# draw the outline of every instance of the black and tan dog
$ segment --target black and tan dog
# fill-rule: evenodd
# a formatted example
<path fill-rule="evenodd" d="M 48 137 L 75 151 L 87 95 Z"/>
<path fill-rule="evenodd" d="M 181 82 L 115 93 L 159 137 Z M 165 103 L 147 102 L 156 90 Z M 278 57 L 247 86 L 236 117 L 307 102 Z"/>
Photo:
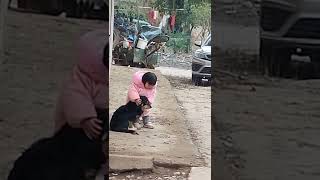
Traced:
<path fill-rule="evenodd" d="M 94 173 L 93 177 L 88 177 L 88 172 L 96 172 L 100 169 L 101 165 L 105 163 L 107 158 L 103 149 L 104 143 L 107 141 L 105 135 L 108 135 L 108 120 L 109 113 L 107 109 L 96 109 L 98 115 L 98 119 L 102 120 L 103 132 L 99 138 L 94 140 L 90 140 L 81 128 L 73 128 L 68 125 L 66 125 L 52 137 L 40 139 L 29 147 L 15 162 L 13 168 L 8 176 L 8 180 L 86 180 L 94 178 L 96 174 Z"/>
<path fill-rule="evenodd" d="M 110 122 L 110 130 L 112 131 L 130 133 L 135 134 L 139 134 L 134 130 L 129 129 L 129 124 L 133 124 L 136 120 L 137 118 L 141 116 L 144 110 L 152 108 L 150 103 L 147 97 L 143 96 L 140 96 L 141 102 L 142 102 L 140 106 L 139 106 L 134 102 L 129 101 L 127 104 L 120 107 L 115 111 Z"/>

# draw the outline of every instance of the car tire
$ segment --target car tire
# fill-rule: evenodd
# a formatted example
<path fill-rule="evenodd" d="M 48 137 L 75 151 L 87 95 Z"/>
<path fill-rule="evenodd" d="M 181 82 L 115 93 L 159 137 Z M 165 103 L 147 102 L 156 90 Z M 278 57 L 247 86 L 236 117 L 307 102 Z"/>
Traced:
<path fill-rule="evenodd" d="M 312 53 L 314 54 L 311 54 L 310 59 L 311 57 L 311 62 L 314 67 L 314 78 L 320 78 L 320 54 L 316 53 Z"/>
<path fill-rule="evenodd" d="M 277 51 L 276 58 L 275 57 L 278 66 L 277 71 L 278 69 L 277 76 L 285 78 L 290 78 L 291 76 L 291 72 L 290 74 L 291 68 L 291 54 L 289 50 L 287 49 L 282 49 Z"/>
<path fill-rule="evenodd" d="M 272 56 L 272 49 L 267 46 L 261 39 L 260 41 L 260 51 L 259 49 L 260 54 L 259 67 L 259 71 L 263 74 L 261 75 L 266 75 L 271 76 L 272 72 L 271 58 Z"/>
<path fill-rule="evenodd" d="M 197 77 L 199 76 L 192 75 L 192 81 L 193 85 L 198 86 L 202 85 L 201 84 L 201 78 Z"/>
<path fill-rule="evenodd" d="M 66 17 L 75 18 L 76 16 L 77 2 L 74 0 L 70 0 L 68 1 L 64 1 L 63 8 L 64 9 L 66 13 Z"/>
<path fill-rule="evenodd" d="M 263 75 L 267 75 L 271 77 L 290 77 L 290 70 L 291 54 L 289 50 L 287 49 L 279 49 L 273 48 L 272 44 L 265 44 L 261 39 L 260 41 L 260 55 L 259 68 Z"/>

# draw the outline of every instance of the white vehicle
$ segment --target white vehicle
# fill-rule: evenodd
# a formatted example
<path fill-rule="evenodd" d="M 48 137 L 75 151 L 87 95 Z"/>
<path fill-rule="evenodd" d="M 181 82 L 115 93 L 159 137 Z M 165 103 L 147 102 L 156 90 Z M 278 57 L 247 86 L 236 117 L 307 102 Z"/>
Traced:
<path fill-rule="evenodd" d="M 193 53 L 192 66 L 192 80 L 195 85 L 199 85 L 205 82 L 211 82 L 212 77 L 211 58 L 211 33 L 202 44 L 201 42 L 195 43 L 195 45 L 200 47 L 200 49 L 198 49 Z"/>

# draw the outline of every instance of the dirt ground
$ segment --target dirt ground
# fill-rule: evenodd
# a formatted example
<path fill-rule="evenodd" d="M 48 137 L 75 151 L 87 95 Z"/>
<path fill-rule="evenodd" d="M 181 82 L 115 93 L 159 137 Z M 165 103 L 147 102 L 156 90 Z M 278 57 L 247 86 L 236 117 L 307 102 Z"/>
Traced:
<path fill-rule="evenodd" d="M 53 113 L 57 94 L 62 82 L 70 71 L 74 61 L 72 57 L 72 46 L 74 41 L 83 33 L 97 28 L 104 28 L 104 22 L 69 19 L 31 14 L 20 13 L 9 11 L 7 19 L 6 49 L 6 58 L 3 65 L 1 63 L 0 77 L 1 84 L 0 93 L 0 152 L 1 156 L 0 161 L 0 179 L 6 179 L 8 171 L 11 167 L 12 163 L 22 151 L 37 139 L 50 135 L 53 130 Z"/>
<path fill-rule="evenodd" d="M 225 148 L 226 154 L 226 159 L 230 162 L 230 166 L 235 174 L 235 179 L 262 179 L 319 179 L 319 173 L 318 163 L 320 159 L 318 154 L 319 148 L 318 138 L 320 137 L 319 130 L 319 121 L 320 114 L 318 110 L 319 104 L 319 80 L 300 81 L 288 80 L 280 80 L 272 82 L 261 79 L 254 80 L 259 83 L 250 82 L 245 85 L 234 83 L 224 86 L 215 89 L 213 103 L 215 107 L 215 126 L 220 140 Z"/>
<path fill-rule="evenodd" d="M 137 171 L 121 173 L 110 173 L 109 178 L 111 180 L 187 180 L 187 178 L 190 172 L 190 168 L 189 167 L 183 168 L 171 168 L 155 167 L 151 172 L 145 171 Z"/>
<path fill-rule="evenodd" d="M 207 87 L 195 86 L 191 84 L 191 79 L 187 78 L 176 77 L 170 76 L 166 76 L 170 82 L 173 87 L 174 93 L 183 112 L 186 118 L 188 128 L 192 138 L 194 142 L 205 161 L 207 167 L 211 167 L 211 87 Z"/>

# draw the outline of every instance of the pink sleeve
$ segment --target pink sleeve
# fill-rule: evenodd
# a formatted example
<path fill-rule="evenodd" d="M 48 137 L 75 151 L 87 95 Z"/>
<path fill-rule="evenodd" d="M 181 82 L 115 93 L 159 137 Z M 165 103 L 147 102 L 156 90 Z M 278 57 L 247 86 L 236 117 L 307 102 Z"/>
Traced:
<path fill-rule="evenodd" d="M 154 88 L 150 93 L 148 97 L 148 101 L 149 100 L 152 105 L 154 101 L 156 96 L 156 91 L 157 93 L 156 88 Z"/>
<path fill-rule="evenodd" d="M 140 98 L 140 97 L 135 84 L 133 83 L 132 83 L 129 88 L 128 92 L 128 96 L 129 100 L 133 102 L 135 100 Z"/>
<path fill-rule="evenodd" d="M 139 91 L 138 93 L 138 88 L 137 84 L 142 83 L 138 81 L 141 81 L 141 78 L 139 78 L 139 72 L 136 72 L 133 76 L 131 85 L 130 86 L 128 92 L 128 99 L 131 101 L 133 101 L 140 98 Z"/>
<path fill-rule="evenodd" d="M 93 102 L 93 100 L 90 95 L 87 88 L 80 81 L 80 80 L 75 77 L 72 77 L 77 79 L 73 81 L 68 85 L 67 86 L 62 95 L 62 103 L 64 115 L 66 119 L 70 126 L 77 128 L 79 128 L 82 121 L 87 119 L 96 118 L 97 116 Z M 90 80 L 87 78 L 88 79 L 83 79 L 89 83 Z"/>

